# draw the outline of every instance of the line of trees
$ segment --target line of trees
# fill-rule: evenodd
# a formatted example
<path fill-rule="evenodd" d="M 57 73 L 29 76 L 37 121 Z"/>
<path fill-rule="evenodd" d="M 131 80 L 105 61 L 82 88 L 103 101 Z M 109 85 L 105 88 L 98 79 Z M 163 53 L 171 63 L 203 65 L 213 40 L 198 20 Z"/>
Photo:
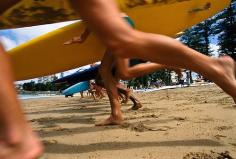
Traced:
<path fill-rule="evenodd" d="M 181 41 L 188 46 L 208 56 L 212 56 L 212 51 L 210 48 L 210 39 L 214 37 L 215 38 L 217 39 L 215 44 L 219 46 L 218 52 L 220 56 L 222 54 L 231 56 L 235 60 L 236 60 L 235 56 L 236 52 L 236 0 L 232 0 L 232 1 L 229 7 L 215 16 L 202 22 L 197 25 L 192 27 L 192 28 L 186 30 L 185 32 L 180 38 Z"/>
<path fill-rule="evenodd" d="M 214 19 L 216 22 L 213 29 L 215 30 L 214 34 L 217 35 L 218 39 L 219 51 L 220 54 L 225 54 L 231 56 L 235 61 L 236 59 L 236 0 L 232 0 L 232 1 L 229 7 L 222 12 L 217 15 Z"/>
<path fill-rule="evenodd" d="M 58 91 L 63 90 L 69 86 L 66 85 L 61 85 L 57 86 L 53 83 L 51 82 L 41 83 L 37 83 L 33 81 L 25 83 L 24 83 L 22 87 L 23 87 L 23 90 L 28 91 Z"/>

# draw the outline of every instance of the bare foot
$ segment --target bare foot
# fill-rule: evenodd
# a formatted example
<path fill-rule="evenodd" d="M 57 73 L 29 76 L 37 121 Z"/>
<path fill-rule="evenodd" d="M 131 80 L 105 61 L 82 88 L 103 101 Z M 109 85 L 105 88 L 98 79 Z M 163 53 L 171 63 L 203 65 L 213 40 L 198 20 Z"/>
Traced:
<path fill-rule="evenodd" d="M 123 117 L 121 116 L 117 117 L 113 117 L 112 114 L 110 117 L 101 122 L 96 123 L 95 126 L 99 126 L 114 125 L 121 125 L 123 122 Z"/>
<path fill-rule="evenodd" d="M 215 78 L 215 83 L 218 85 L 227 93 L 234 99 L 234 100 L 236 104 L 236 89 L 235 72 L 235 63 L 233 59 L 228 56 L 223 56 L 225 57 L 221 57 L 217 59 L 216 60 L 216 64 L 217 62 L 216 69 L 217 69 L 219 74 L 215 76 L 218 76 L 216 77 Z"/>
<path fill-rule="evenodd" d="M 130 99 L 131 94 L 131 90 L 127 89 L 125 96 L 125 100 L 122 101 L 122 103 L 127 104 L 129 99 Z"/>
<path fill-rule="evenodd" d="M 133 110 L 137 110 L 141 108 L 142 108 L 142 104 L 140 103 L 136 103 L 130 108 Z"/>
<path fill-rule="evenodd" d="M 102 99 L 106 96 L 102 94 L 99 98 L 100 99 Z"/>
<path fill-rule="evenodd" d="M 24 133 L 22 137 L 18 142 L 13 144 L 9 144 L 8 141 L 1 141 L 0 144 L 0 159 L 35 159 L 42 155 L 43 151 L 43 147 L 40 142 L 37 135 L 30 129 L 28 129 L 27 132 Z"/>

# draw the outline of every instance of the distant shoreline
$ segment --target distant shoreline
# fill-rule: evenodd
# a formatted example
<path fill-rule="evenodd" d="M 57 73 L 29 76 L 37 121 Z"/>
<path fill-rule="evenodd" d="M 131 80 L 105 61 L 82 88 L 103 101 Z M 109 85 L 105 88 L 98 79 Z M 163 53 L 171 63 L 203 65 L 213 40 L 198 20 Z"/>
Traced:
<path fill-rule="evenodd" d="M 23 95 L 24 94 L 38 95 L 43 94 L 54 95 L 58 95 L 62 94 L 58 91 L 31 91 L 19 90 L 18 93 L 19 94 Z"/>
<path fill-rule="evenodd" d="M 62 97 L 62 95 L 55 94 L 51 95 L 53 94 L 48 95 L 50 94 L 18 94 L 18 99 L 25 100 L 32 99 L 47 98 L 58 97 Z"/>

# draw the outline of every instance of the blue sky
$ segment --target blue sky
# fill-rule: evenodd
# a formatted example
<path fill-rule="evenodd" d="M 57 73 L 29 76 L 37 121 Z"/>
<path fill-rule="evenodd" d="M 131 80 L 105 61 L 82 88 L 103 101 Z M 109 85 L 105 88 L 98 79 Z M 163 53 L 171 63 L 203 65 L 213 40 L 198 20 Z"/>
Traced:
<path fill-rule="evenodd" d="M 45 34 L 51 31 L 69 24 L 74 23 L 72 22 L 65 22 L 61 23 L 58 23 L 54 24 L 37 26 L 33 27 L 22 28 L 18 29 L 4 30 L 0 30 L 0 39 L 3 44 L 4 45 L 6 50 L 8 50 L 17 46 L 18 45 L 43 34 Z"/>

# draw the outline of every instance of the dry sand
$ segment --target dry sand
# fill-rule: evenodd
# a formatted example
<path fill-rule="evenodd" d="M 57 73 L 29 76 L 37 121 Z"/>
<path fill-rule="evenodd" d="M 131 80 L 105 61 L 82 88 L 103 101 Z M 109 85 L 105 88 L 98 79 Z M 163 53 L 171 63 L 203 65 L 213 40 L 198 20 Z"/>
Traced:
<path fill-rule="evenodd" d="M 50 159 L 149 159 L 201 159 L 209 159 L 213 158 L 217 159 L 232 158 L 236 158 L 236 108 L 233 104 L 233 100 L 215 85 L 198 87 L 182 88 L 145 93 L 135 93 L 143 103 L 143 108 L 137 111 L 129 110 L 131 106 L 131 101 L 127 105 L 121 106 L 125 116 L 125 123 L 120 126 L 115 126 L 95 127 L 94 123 L 108 116 L 110 111 L 108 99 L 103 99 L 97 102 L 88 97 L 80 100 L 80 97 L 66 98 L 62 97 L 26 100 L 22 101 L 25 110 L 34 128 L 39 134 L 46 147 L 44 156 L 41 158 Z"/>

